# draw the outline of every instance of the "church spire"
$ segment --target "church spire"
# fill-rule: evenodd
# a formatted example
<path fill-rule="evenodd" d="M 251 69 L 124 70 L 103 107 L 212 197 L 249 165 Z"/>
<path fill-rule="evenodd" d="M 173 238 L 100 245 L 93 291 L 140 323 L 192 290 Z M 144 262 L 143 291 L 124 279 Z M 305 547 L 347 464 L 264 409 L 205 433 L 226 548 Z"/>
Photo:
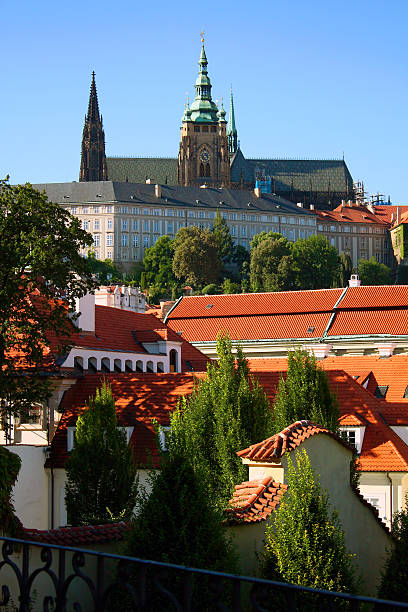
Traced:
<path fill-rule="evenodd" d="M 235 123 L 235 118 L 233 96 L 232 88 L 231 86 L 230 103 L 230 107 L 229 120 L 227 132 L 229 153 L 231 157 L 237 152 L 238 148 L 238 142 L 237 131 Z"/>
<path fill-rule="evenodd" d="M 92 71 L 92 77 L 87 115 L 85 117 L 85 122 L 83 131 L 82 144 L 80 174 L 79 181 L 100 181 L 107 180 L 107 170 L 105 150 L 105 139 L 102 121 L 102 117 L 99 112 L 98 100 L 95 79 L 95 73 Z"/>
<path fill-rule="evenodd" d="M 202 44 L 199 62 L 199 73 L 195 84 L 196 94 L 195 99 L 190 108 L 191 113 L 190 120 L 194 122 L 207 123 L 213 123 L 218 121 L 217 115 L 218 111 L 217 105 L 212 101 L 211 92 L 212 87 L 207 68 L 208 64 L 204 44 L 203 35 L 201 39 Z"/>

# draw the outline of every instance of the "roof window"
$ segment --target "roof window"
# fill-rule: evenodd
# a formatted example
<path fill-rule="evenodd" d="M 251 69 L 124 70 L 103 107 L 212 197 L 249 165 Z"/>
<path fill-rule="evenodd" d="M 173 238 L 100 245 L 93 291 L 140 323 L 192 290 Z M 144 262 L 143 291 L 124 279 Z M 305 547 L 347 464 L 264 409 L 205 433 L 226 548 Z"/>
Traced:
<path fill-rule="evenodd" d="M 310 326 L 309 328 L 308 326 L 307 333 L 314 333 L 315 329 L 315 327 L 314 326 Z"/>
<path fill-rule="evenodd" d="M 408 398 L 408 386 L 407 386 L 403 395 L 403 398 Z"/>
<path fill-rule="evenodd" d="M 213 304 L 207 304 L 206 307 L 207 308 L 209 309 L 213 307 Z"/>
<path fill-rule="evenodd" d="M 385 399 L 388 390 L 388 386 L 389 385 L 385 386 L 378 385 L 374 393 L 374 396 L 377 398 L 381 399 Z"/>

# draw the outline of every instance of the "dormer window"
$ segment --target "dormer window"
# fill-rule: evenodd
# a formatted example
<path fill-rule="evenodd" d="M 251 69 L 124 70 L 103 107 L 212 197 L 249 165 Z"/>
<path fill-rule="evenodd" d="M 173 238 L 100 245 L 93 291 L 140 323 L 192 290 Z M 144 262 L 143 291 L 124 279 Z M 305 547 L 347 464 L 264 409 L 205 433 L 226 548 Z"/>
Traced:
<path fill-rule="evenodd" d="M 374 396 L 377 398 L 381 399 L 385 399 L 388 390 L 388 386 L 386 386 L 378 385 L 374 393 Z"/>
<path fill-rule="evenodd" d="M 343 426 L 345 427 L 340 427 L 340 434 L 343 439 L 351 446 L 355 448 L 358 454 L 361 454 L 362 447 L 365 429 L 365 426 L 351 427 Z"/>

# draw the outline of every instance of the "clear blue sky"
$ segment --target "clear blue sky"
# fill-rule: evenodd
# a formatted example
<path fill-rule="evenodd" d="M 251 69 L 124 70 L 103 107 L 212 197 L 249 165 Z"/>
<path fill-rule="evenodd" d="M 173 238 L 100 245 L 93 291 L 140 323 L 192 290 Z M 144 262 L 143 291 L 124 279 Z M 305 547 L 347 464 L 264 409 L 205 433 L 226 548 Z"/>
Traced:
<path fill-rule="evenodd" d="M 82 129 L 88 101 L 91 71 L 95 70 L 101 112 L 104 119 L 107 155 L 140 156 L 177 156 L 180 123 L 187 91 L 192 99 L 200 49 L 200 31 L 204 29 L 214 100 L 223 97 L 228 108 L 229 88 L 233 85 L 238 133 L 244 155 L 251 157 L 340 158 L 344 155 L 354 180 L 362 179 L 368 191 L 390 194 L 394 204 L 408 204 L 407 165 L 408 44 L 407 40 L 408 4 L 406 0 L 345 0 L 338 2 L 317 0 L 265 1 L 177 2 L 112 0 L 59 2 L 22 0 L 3 4 L 0 45 L 2 92 L 0 96 L 1 135 L 0 140 L 0 177 L 10 174 L 11 182 L 52 182 L 78 180 Z"/>

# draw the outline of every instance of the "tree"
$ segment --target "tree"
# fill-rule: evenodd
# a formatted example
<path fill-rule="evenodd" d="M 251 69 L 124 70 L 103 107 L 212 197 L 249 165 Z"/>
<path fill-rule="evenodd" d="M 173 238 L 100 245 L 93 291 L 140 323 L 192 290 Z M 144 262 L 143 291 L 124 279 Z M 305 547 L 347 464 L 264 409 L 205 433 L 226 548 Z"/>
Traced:
<path fill-rule="evenodd" d="M 122 283 L 123 281 L 123 275 L 116 267 L 111 259 L 100 260 L 96 259 L 94 254 L 91 250 L 88 254 L 88 258 L 87 260 L 88 266 L 91 272 L 97 276 L 98 281 L 102 284 L 108 284 L 117 282 Z"/>
<path fill-rule="evenodd" d="M 256 379 L 252 378 L 241 349 L 237 350 L 236 361 L 232 351 L 232 342 L 228 337 L 219 336 L 217 340 L 218 363 L 208 365 L 206 378 L 199 380 L 193 393 L 185 399 L 180 409 L 174 412 L 171 418 L 171 445 L 184 450 L 185 456 L 189 458 L 193 468 L 199 472 L 205 480 L 209 496 L 218 508 L 225 508 L 236 483 L 246 479 L 247 475 L 246 470 L 236 452 L 271 435 L 272 429 L 272 415 L 268 398 Z"/>
<path fill-rule="evenodd" d="M 283 236 L 279 233 L 277 233 L 272 231 L 268 232 L 263 231 L 253 236 L 250 243 L 250 249 L 251 251 L 257 247 L 262 241 L 268 238 L 280 239 Z"/>
<path fill-rule="evenodd" d="M 358 272 L 362 285 L 388 285 L 392 283 L 391 274 L 391 269 L 384 264 L 378 263 L 373 255 L 369 260 L 359 260 L 358 265 Z"/>
<path fill-rule="evenodd" d="M 48 378 L 39 376 L 45 367 L 44 359 L 51 350 L 55 353 L 66 350 L 67 343 L 66 339 L 73 330 L 67 315 L 69 311 L 75 311 L 75 299 L 80 297 L 95 286 L 87 260 L 80 256 L 80 251 L 92 245 L 92 236 L 81 229 L 79 220 L 57 204 L 49 202 L 45 194 L 37 191 L 29 184 L 13 186 L 6 180 L 0 182 L 0 416 L 4 421 L 5 414 L 27 414 L 33 402 L 43 401 L 49 396 L 50 386 Z"/>
<path fill-rule="evenodd" d="M 292 246 L 287 239 L 281 236 L 277 237 L 270 237 L 266 236 L 251 250 L 250 269 L 250 281 L 252 290 L 256 292 L 263 291 L 278 291 L 292 288 L 293 280 L 291 259 Z"/>
<path fill-rule="evenodd" d="M 216 239 L 218 250 L 222 260 L 224 263 L 230 260 L 232 257 L 234 249 L 234 245 L 226 219 L 217 211 L 214 221 L 212 231 Z"/>
<path fill-rule="evenodd" d="M 172 268 L 176 277 L 193 286 L 201 286 L 211 283 L 216 283 L 220 275 L 221 264 L 216 237 L 207 229 L 203 230 L 196 226 L 188 226 L 179 230 L 176 235 L 174 242 L 174 254 Z"/>
<path fill-rule="evenodd" d="M 295 584 L 340 592 L 354 592 L 356 588 L 353 563 L 353 555 L 347 551 L 344 540 L 344 536 L 336 511 L 331 511 L 327 493 L 321 489 L 318 477 L 312 469 L 306 451 L 295 451 L 296 466 L 288 456 L 288 490 L 283 496 L 278 507 L 274 512 L 271 524 L 267 525 L 263 569 L 265 577 L 278 579 Z M 311 603 L 310 596 L 304 596 L 304 604 Z"/>
<path fill-rule="evenodd" d="M 222 292 L 225 294 L 234 294 L 241 293 L 241 286 L 237 283 L 235 283 L 228 278 L 226 278 L 223 283 L 222 286 Z"/>
<path fill-rule="evenodd" d="M 336 433 L 338 432 L 339 409 L 335 396 L 331 393 L 326 373 L 319 367 L 315 357 L 302 350 L 288 352 L 288 368 L 286 378 L 282 377 L 279 382 L 277 394 L 273 407 L 274 429 L 276 433 L 298 420 L 309 420 Z"/>
<path fill-rule="evenodd" d="M 348 287 L 348 282 L 353 272 L 353 266 L 351 258 L 349 254 L 341 252 L 339 257 L 340 261 L 339 270 L 339 287 Z"/>
<path fill-rule="evenodd" d="M 95 398 L 90 398 L 89 407 L 77 418 L 74 446 L 66 465 L 67 480 L 65 497 L 69 522 L 73 525 L 101 524 L 115 520 L 128 520 L 132 515 L 137 495 L 136 468 L 132 449 L 127 443 L 125 431 L 118 427 L 114 399 L 110 388 L 105 381 L 96 392 Z"/>
<path fill-rule="evenodd" d="M 21 522 L 15 514 L 12 499 L 12 488 L 17 480 L 21 464 L 21 458 L 16 454 L 10 451 L 3 446 L 0 446 L 0 535 L 12 536 L 17 537 L 22 526 Z"/>
<path fill-rule="evenodd" d="M 293 245 L 292 252 L 296 274 L 296 286 L 300 289 L 314 289 L 329 288 L 336 284 L 339 271 L 339 259 L 336 248 L 330 245 L 324 237 L 319 235 L 296 241 Z"/>
<path fill-rule="evenodd" d="M 172 269 L 173 249 L 173 241 L 167 236 L 161 236 L 152 247 L 146 249 L 143 261 L 146 282 L 148 286 L 157 286 L 163 288 L 162 290 L 170 292 L 172 286 L 177 283 Z"/>
<path fill-rule="evenodd" d="M 408 602 L 408 511 L 408 496 L 405 499 L 405 507 L 403 511 L 395 513 L 392 522 L 393 545 L 388 552 L 387 558 L 384 565 L 381 584 L 378 593 L 379 598 L 387 599 L 402 602 Z M 389 609 L 394 610 L 394 608 Z"/>

